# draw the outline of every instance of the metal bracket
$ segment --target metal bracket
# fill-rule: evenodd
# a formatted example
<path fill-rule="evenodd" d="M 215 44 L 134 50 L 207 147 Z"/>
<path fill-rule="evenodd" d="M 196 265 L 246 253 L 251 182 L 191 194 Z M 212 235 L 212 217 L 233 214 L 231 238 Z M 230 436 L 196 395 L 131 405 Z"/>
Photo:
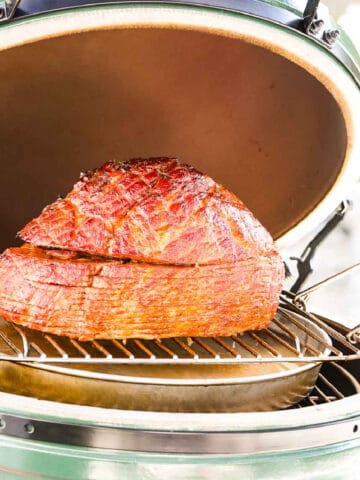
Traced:
<path fill-rule="evenodd" d="M 317 19 L 317 12 L 320 1 L 321 0 L 308 0 L 305 9 L 303 13 L 304 21 L 304 25 L 306 33 L 313 33 L 312 30 L 311 32 L 314 21 L 320 22 Z"/>
<path fill-rule="evenodd" d="M 289 290 L 296 294 L 307 278 L 312 272 L 311 261 L 319 245 L 344 217 L 346 213 L 351 207 L 351 202 L 347 200 L 341 203 L 335 211 L 335 212 L 325 225 L 308 244 L 305 248 L 300 257 L 290 257 L 290 259 L 297 262 L 298 278 Z"/>
<path fill-rule="evenodd" d="M 0 22 L 6 21 L 12 18 L 14 15 L 17 7 L 20 2 L 20 0 L 3 0 L 1 1 L 0 2 Z"/>
<path fill-rule="evenodd" d="M 351 343 L 353 344 L 360 343 L 360 325 L 358 325 L 350 331 L 346 336 L 347 340 Z"/>

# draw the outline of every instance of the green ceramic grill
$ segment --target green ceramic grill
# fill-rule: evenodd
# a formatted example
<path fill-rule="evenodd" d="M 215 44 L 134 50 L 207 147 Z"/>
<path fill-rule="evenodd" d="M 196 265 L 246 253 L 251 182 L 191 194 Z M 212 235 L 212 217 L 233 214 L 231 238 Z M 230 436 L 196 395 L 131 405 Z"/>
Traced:
<path fill-rule="evenodd" d="M 2 171 L 0 182 L 1 249 L 13 244 L 16 232 L 59 194 L 68 191 L 78 173 L 109 159 L 173 155 L 199 168 L 235 192 L 267 227 L 283 251 L 317 229 L 333 212 L 359 179 L 360 127 L 360 59 L 348 36 L 333 22 L 326 8 L 317 1 L 213 0 L 203 1 L 49 1 L 24 0 L 0 2 L 0 136 Z M 289 479 L 358 479 L 360 463 L 359 340 L 339 324 L 307 314 L 289 297 L 284 297 L 279 317 L 266 338 L 247 337 L 241 342 L 216 339 L 186 343 L 138 344 L 96 345 L 87 348 L 79 343 L 68 350 L 64 340 L 54 338 L 50 352 L 44 339 L 0 321 L 0 479 L 7 479 L 195 479 Z M 165 356 L 178 359 L 175 367 Z M 290 366 L 283 372 L 284 356 Z M 254 349 L 254 342 L 269 353 Z"/>

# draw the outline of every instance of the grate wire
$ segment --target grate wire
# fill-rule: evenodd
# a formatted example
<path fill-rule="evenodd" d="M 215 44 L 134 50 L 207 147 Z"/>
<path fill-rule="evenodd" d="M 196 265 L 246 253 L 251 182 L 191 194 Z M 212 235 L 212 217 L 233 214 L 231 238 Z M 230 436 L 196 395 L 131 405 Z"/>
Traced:
<path fill-rule="evenodd" d="M 199 337 L 156 339 L 152 340 L 133 339 L 123 340 L 119 339 L 105 340 L 82 341 L 40 332 L 16 325 L 0 319 L 0 360 L 52 363 L 107 363 L 130 364 L 135 363 L 148 364 L 227 364 L 273 362 L 285 362 L 306 363 L 360 359 L 359 345 L 349 341 L 338 332 L 333 337 L 333 329 L 321 321 L 321 327 L 316 326 L 312 318 L 308 319 L 306 313 L 301 316 L 281 305 L 268 330 L 252 331 L 226 337 Z M 331 343 L 336 340 L 337 348 Z"/>

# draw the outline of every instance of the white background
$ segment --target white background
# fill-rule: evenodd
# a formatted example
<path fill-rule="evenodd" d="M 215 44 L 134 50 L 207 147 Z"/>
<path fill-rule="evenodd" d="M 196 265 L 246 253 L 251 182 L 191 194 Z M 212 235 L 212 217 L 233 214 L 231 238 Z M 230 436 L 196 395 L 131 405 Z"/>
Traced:
<path fill-rule="evenodd" d="M 351 37 L 359 50 L 360 50 L 360 0 L 324 0 L 323 2 L 328 6 L 330 11 L 334 17 L 338 19 L 339 22 Z"/>

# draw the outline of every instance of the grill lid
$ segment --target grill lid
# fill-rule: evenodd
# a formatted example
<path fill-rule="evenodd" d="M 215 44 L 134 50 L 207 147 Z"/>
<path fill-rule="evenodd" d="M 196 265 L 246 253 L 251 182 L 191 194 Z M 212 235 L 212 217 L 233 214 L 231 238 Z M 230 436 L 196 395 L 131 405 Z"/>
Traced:
<path fill-rule="evenodd" d="M 17 231 L 58 195 L 67 192 L 78 174 L 107 160 L 162 155 L 176 155 L 183 161 L 193 164 L 233 191 L 241 198 L 284 248 L 315 228 L 335 209 L 358 177 L 360 95 L 357 83 L 346 67 L 335 59 L 337 45 L 344 46 L 354 64 L 359 63 L 344 34 L 332 48 L 317 37 L 308 37 L 302 32 L 277 23 L 266 15 L 260 20 L 240 8 L 246 4 L 261 6 L 270 13 L 281 11 L 286 15 L 295 15 L 288 2 L 274 6 L 267 2 L 239 2 L 239 12 L 228 7 L 161 4 L 127 3 L 88 6 L 21 17 L 0 25 L 0 65 L 2 96 L 7 101 L 0 112 L 0 141 L 3 147 L 4 173 L 0 180 L 0 213 L 2 220 L 1 249 L 11 245 Z M 26 2 L 22 2 L 22 13 L 27 11 Z M 65 7 L 78 4 L 65 1 Z M 51 2 L 58 7 L 63 2 Z"/>

